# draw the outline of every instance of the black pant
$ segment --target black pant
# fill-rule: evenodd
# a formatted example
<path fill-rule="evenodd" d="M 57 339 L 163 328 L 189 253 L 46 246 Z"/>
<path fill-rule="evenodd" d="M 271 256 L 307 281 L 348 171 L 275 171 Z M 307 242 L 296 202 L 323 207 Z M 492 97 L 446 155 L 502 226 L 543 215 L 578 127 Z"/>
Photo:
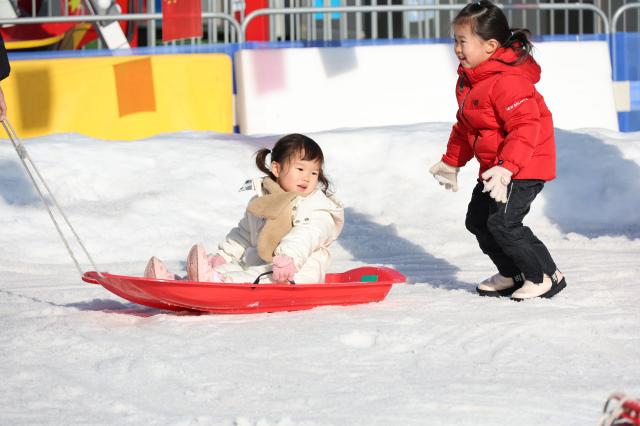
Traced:
<path fill-rule="evenodd" d="M 556 266 L 549 252 L 545 246 L 521 220 L 529 213 L 531 204 L 537 195 L 544 188 L 544 180 L 513 180 L 508 187 L 508 203 L 500 203 L 491 198 L 489 193 L 483 193 L 483 183 L 478 183 L 474 189 L 472 198 L 469 204 L 465 224 L 468 230 L 475 235 L 482 251 L 490 257 L 501 275 L 511 277 L 522 272 L 527 280 L 537 283 L 542 282 L 543 273 L 550 276 L 555 272 Z"/>

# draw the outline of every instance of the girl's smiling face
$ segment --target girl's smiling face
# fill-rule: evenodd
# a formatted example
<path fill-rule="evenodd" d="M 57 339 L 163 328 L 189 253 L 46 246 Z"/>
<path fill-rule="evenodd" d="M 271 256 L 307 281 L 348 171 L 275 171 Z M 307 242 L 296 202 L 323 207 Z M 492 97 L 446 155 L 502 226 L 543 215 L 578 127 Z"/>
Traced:
<path fill-rule="evenodd" d="M 460 24 L 454 26 L 454 50 L 457 57 L 463 67 L 473 69 L 491 57 L 491 55 L 499 48 L 499 43 L 494 39 L 488 40 L 484 40 L 474 33 L 469 24 Z"/>
<path fill-rule="evenodd" d="M 281 188 L 287 192 L 296 192 L 306 195 L 312 193 L 316 188 L 320 170 L 320 163 L 317 161 L 303 160 L 304 152 L 297 154 L 286 163 L 284 165 L 274 161 L 271 165 L 271 170 Z"/>

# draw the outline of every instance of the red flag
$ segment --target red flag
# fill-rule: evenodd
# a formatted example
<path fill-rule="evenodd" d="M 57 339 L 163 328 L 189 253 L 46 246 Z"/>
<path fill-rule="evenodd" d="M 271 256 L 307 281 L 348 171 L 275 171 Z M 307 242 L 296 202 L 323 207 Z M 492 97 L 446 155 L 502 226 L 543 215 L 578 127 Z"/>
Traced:
<path fill-rule="evenodd" d="M 269 41 L 269 16 L 261 16 L 252 20 L 250 25 L 247 28 L 246 37 L 246 41 Z M 269 7 L 269 0 L 244 0 L 244 17 L 255 10 Z M 237 22 L 242 22 L 242 17 L 240 11 L 236 11 L 235 15 Z"/>
<path fill-rule="evenodd" d="M 162 24 L 162 36 L 163 42 L 186 38 L 198 37 L 202 37 L 202 27 L 201 0 L 162 0 L 162 13 L 163 17 Z"/>

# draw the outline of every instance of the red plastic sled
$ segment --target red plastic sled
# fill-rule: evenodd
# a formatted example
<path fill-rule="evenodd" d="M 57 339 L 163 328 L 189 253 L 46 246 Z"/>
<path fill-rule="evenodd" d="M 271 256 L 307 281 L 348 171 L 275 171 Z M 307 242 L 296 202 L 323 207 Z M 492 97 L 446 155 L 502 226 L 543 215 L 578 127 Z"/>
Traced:
<path fill-rule="evenodd" d="M 301 310 L 330 305 L 350 305 L 382 301 L 393 285 L 406 282 L 405 276 L 392 268 L 367 266 L 339 273 L 326 274 L 325 283 L 317 284 L 251 284 L 203 283 L 199 282 L 164 280 L 115 275 L 107 273 L 87 272 L 81 278 L 86 282 L 100 285 L 115 294 L 134 303 L 155 308 L 175 311 L 190 310 L 226 314 L 252 313 Z"/>

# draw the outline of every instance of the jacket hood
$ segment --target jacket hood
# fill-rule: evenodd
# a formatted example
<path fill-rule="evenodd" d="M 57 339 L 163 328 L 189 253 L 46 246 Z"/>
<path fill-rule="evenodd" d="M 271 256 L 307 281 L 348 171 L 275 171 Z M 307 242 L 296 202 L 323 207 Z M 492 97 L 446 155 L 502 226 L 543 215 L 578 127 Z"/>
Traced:
<path fill-rule="evenodd" d="M 534 84 L 540 80 L 541 72 L 541 68 L 530 54 L 525 60 L 518 64 L 512 65 L 507 64 L 515 61 L 519 58 L 513 49 L 501 47 L 487 60 L 473 69 L 465 68 L 459 65 L 458 69 L 458 73 L 461 77 L 464 76 L 473 84 L 497 73 L 512 74 L 520 75 L 530 80 Z"/>

